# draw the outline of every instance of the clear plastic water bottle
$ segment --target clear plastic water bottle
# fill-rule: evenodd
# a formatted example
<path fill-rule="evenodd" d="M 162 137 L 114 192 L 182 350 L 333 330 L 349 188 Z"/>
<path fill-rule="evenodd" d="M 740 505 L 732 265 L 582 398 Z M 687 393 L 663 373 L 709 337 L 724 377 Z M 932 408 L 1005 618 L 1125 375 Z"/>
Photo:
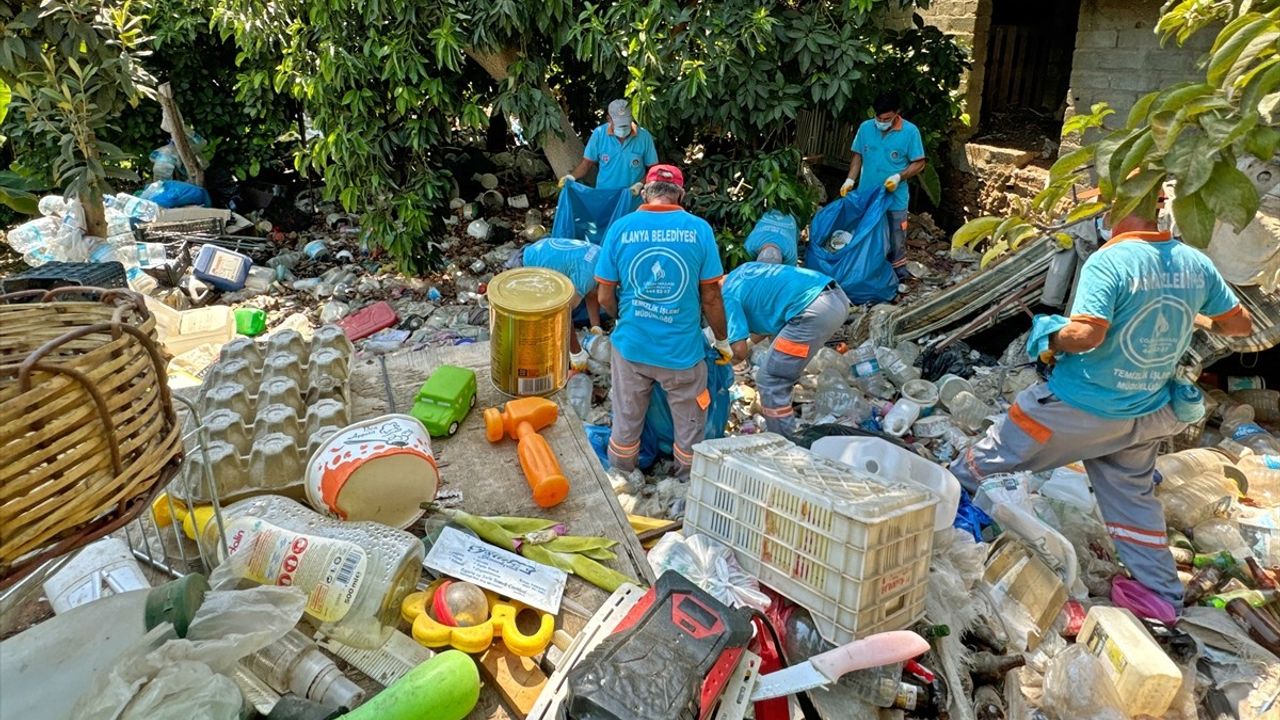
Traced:
<path fill-rule="evenodd" d="M 871 341 L 867 341 L 852 351 L 852 362 L 850 366 L 850 370 L 855 379 L 855 384 L 868 393 L 876 397 L 888 399 L 895 395 L 895 390 L 884 376 L 879 363 L 876 352 L 876 347 Z"/>
<path fill-rule="evenodd" d="M 567 381 L 567 389 L 570 406 L 581 420 L 587 420 L 591 410 L 594 388 L 592 380 L 589 374 L 581 372 L 576 372 Z"/>
<path fill-rule="evenodd" d="M 152 222 L 158 217 L 159 207 L 155 202 L 124 193 L 118 193 L 115 197 L 114 208 L 126 216 L 144 222 Z"/>
<path fill-rule="evenodd" d="M 1250 498 L 1267 507 L 1273 507 L 1280 504 L 1280 455 L 1249 455 L 1242 458 L 1236 466 L 1248 477 L 1248 494 Z"/>
<path fill-rule="evenodd" d="M 159 181 L 172 179 L 177 165 L 177 157 L 175 148 L 170 144 L 153 150 L 149 155 L 153 163 L 153 179 Z"/>
<path fill-rule="evenodd" d="M 37 205 L 39 213 L 43 216 L 48 217 L 60 218 L 67 212 L 67 204 L 63 196 L 59 195 L 48 195 L 40 198 Z"/>
<path fill-rule="evenodd" d="M 6 236 L 6 241 L 16 252 L 24 254 L 47 247 L 57 235 L 61 225 L 60 221 L 54 217 L 41 217 L 18 226 L 9 231 Z"/>
<path fill-rule="evenodd" d="M 835 367 L 826 367 L 818 377 L 816 392 L 814 398 L 814 410 L 818 417 L 830 416 L 838 419 L 854 411 L 858 400 L 862 400 L 862 404 L 868 414 L 870 409 L 859 393 L 848 385 L 845 374 Z"/>
<path fill-rule="evenodd" d="M 1280 455 L 1280 440 L 1253 421 L 1253 410 L 1251 406 L 1245 405 L 1239 405 L 1224 414 L 1221 426 L 1223 433 L 1233 441 L 1247 447 L 1256 454 L 1263 455 Z"/>
<path fill-rule="evenodd" d="M 918 379 L 922 376 L 920 370 L 904 360 L 896 350 L 885 347 L 877 347 L 875 353 L 881 369 L 891 382 L 899 388 L 909 381 Z"/>
<path fill-rule="evenodd" d="M 979 399 L 976 395 L 969 391 L 963 390 L 952 397 L 951 403 L 948 407 L 952 418 L 959 426 L 971 432 L 977 432 L 983 428 L 987 417 L 994 414 L 994 410 Z"/>

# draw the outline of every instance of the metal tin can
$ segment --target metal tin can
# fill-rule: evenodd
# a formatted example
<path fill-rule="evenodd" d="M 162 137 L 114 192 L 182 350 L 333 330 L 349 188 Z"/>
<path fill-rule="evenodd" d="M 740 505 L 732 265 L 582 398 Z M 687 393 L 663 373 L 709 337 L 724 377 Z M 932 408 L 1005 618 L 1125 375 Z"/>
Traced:
<path fill-rule="evenodd" d="M 1266 381 L 1264 377 L 1260 376 L 1229 376 L 1227 379 L 1227 389 L 1228 393 L 1244 390 L 1259 389 L 1257 390 L 1266 389 Z"/>
<path fill-rule="evenodd" d="M 569 363 L 568 335 L 571 322 L 571 301 L 575 293 L 571 281 L 561 273 L 543 268 L 525 267 L 506 271 L 494 277 L 488 285 L 487 292 L 490 307 L 491 379 L 497 390 L 511 396 L 548 395 L 559 390 L 566 382 Z"/>

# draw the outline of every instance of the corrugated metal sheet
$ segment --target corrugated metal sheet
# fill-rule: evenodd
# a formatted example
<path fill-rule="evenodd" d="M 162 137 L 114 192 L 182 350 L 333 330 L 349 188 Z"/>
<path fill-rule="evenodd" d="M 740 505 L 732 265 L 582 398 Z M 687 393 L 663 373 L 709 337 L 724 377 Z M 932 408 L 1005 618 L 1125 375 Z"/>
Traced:
<path fill-rule="evenodd" d="M 828 114 L 811 110 L 802 110 L 797 117 L 797 129 L 796 146 L 804 156 L 822 155 L 822 165 L 838 168 L 847 168 L 851 154 L 850 148 L 855 130 L 851 123 L 838 123 Z"/>

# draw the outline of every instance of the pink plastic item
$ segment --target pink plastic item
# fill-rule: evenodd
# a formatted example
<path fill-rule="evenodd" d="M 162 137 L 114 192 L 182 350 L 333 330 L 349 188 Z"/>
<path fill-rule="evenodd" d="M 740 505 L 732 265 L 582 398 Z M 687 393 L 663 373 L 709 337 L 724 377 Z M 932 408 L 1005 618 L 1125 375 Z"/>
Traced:
<path fill-rule="evenodd" d="M 1122 576 L 1116 576 L 1112 581 L 1111 600 L 1116 606 L 1130 610 L 1139 618 L 1152 619 L 1167 625 L 1173 625 L 1177 619 L 1176 612 L 1172 605 L 1138 582 Z"/>
<path fill-rule="evenodd" d="M 341 320 L 337 323 L 344 331 L 349 340 L 353 342 L 371 335 L 395 324 L 398 320 L 397 315 L 391 305 L 383 300 L 362 309 L 356 313 Z"/>

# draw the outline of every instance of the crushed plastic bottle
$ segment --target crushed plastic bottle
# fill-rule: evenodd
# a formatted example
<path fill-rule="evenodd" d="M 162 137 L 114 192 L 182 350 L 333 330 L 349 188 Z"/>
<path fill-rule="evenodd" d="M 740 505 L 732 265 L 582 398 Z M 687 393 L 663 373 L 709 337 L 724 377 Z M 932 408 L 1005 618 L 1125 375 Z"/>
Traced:
<path fill-rule="evenodd" d="M 1238 562 L 1243 563 L 1252 553 L 1234 521 L 1223 518 L 1210 518 L 1195 526 L 1192 533 L 1197 549 L 1202 553 L 1209 553 L 1228 552 Z"/>
<path fill-rule="evenodd" d="M 846 375 L 837 368 L 828 366 L 819 374 L 814 400 L 814 411 L 818 417 L 848 418 L 859 424 L 871 414 L 871 408 L 859 391 L 849 385 L 846 379 Z"/>
<path fill-rule="evenodd" d="M 1253 500 L 1266 507 L 1274 507 L 1280 505 L 1280 455 L 1246 455 L 1236 464 L 1239 469 L 1248 478 L 1248 496 Z"/>
<path fill-rule="evenodd" d="M 25 223 L 14 228 L 7 233 L 6 240 L 15 251 L 22 254 L 45 248 L 54 240 L 62 224 L 57 218 L 45 216 Z"/>
<path fill-rule="evenodd" d="M 566 386 L 570 405 L 579 419 L 586 421 L 591 411 L 594 388 L 590 374 L 579 372 L 573 374 L 568 380 Z"/>
<path fill-rule="evenodd" d="M 896 393 L 893 387 L 884 376 L 878 360 L 874 343 L 869 340 L 851 351 L 850 371 L 854 377 L 855 384 L 865 392 L 878 398 L 891 399 Z"/>
<path fill-rule="evenodd" d="M 1157 498 L 1161 501 L 1168 524 L 1175 529 L 1186 530 L 1192 528 L 1216 514 L 1228 510 L 1239 493 L 1240 486 L 1236 480 L 1240 473 L 1223 453 L 1208 448 L 1198 448 L 1164 455 L 1157 458 L 1155 468 L 1162 480 L 1156 487 Z"/>
<path fill-rule="evenodd" d="M 342 319 L 348 315 L 350 311 L 350 307 L 345 303 L 334 300 L 331 300 L 322 307 L 320 313 L 320 319 L 322 324 L 329 324 L 334 323 Z"/>
<path fill-rule="evenodd" d="M 880 366 L 883 372 L 894 385 L 901 389 L 907 382 L 918 379 L 922 376 L 920 371 L 902 358 L 896 350 L 885 347 L 877 347 L 875 353 Z"/>
<path fill-rule="evenodd" d="M 1233 441 L 1246 447 L 1256 454 L 1280 455 L 1280 440 L 1253 421 L 1253 407 L 1246 405 L 1239 405 L 1224 415 L 1221 425 L 1223 433 Z M 1247 416 L 1248 420 L 1243 419 Z"/>

